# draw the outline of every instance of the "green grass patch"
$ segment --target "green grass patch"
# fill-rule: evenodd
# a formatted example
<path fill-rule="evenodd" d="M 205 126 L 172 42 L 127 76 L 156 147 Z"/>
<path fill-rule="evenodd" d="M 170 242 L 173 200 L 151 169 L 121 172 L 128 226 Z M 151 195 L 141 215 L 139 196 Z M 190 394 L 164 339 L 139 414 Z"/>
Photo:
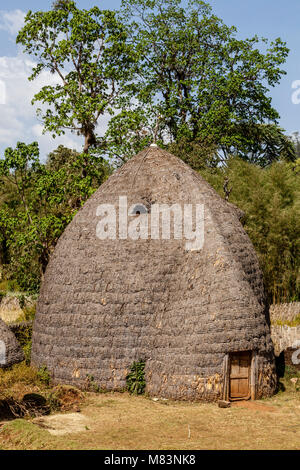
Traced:
<path fill-rule="evenodd" d="M 57 448 L 57 443 L 58 439 L 54 436 L 52 436 L 45 430 L 24 419 L 17 419 L 6 424 L 2 427 L 0 435 L 1 437 L 1 444 L 3 449 L 17 449 L 21 450 L 34 449 L 53 449 Z"/>
<path fill-rule="evenodd" d="M 14 291 L 20 291 L 20 288 L 16 280 L 8 280 L 4 279 L 0 281 L 0 292 L 5 292 L 3 293 Z"/>

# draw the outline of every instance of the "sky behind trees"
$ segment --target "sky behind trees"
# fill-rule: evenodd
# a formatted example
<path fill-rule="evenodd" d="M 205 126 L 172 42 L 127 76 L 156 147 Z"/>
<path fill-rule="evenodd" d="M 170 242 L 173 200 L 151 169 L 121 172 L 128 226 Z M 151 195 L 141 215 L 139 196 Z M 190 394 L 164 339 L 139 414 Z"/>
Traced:
<path fill-rule="evenodd" d="M 9 146 L 15 146 L 19 140 L 29 143 L 36 139 L 40 142 L 41 155 L 45 155 L 60 144 L 80 150 L 82 140 L 71 134 L 53 140 L 50 134 L 42 135 L 42 123 L 35 117 L 35 108 L 30 104 L 33 96 L 43 85 L 55 79 L 46 71 L 39 79 L 32 83 L 27 80 L 31 70 L 32 58 L 26 57 L 15 43 L 15 37 L 22 24 L 25 12 L 29 9 L 36 10 L 49 10 L 52 4 L 52 0 L 27 0 L 26 2 L 19 0 L 11 0 L 8 7 L 0 8 L 0 103 L 0 139 L 0 151 L 2 155 L 5 148 Z M 287 42 L 290 52 L 287 62 L 284 67 L 287 72 L 280 85 L 271 91 L 274 106 L 281 114 L 280 125 L 290 134 L 295 131 L 300 131 L 300 104 L 293 103 L 292 96 L 298 90 L 292 88 L 292 83 L 300 89 L 300 28 L 299 24 L 300 10 L 300 0 L 290 0 L 286 2 L 279 0 L 218 0 L 211 0 L 210 3 L 215 14 L 221 18 L 228 25 L 236 25 L 238 32 L 238 37 L 243 38 L 255 35 L 262 36 L 272 39 L 279 37 Z M 120 0 L 77 0 L 78 7 L 88 9 L 95 5 L 104 8 L 118 9 L 120 5 Z M 106 117 L 100 123 L 100 132 L 105 129 Z M 299 80 L 299 84 L 293 83 Z"/>

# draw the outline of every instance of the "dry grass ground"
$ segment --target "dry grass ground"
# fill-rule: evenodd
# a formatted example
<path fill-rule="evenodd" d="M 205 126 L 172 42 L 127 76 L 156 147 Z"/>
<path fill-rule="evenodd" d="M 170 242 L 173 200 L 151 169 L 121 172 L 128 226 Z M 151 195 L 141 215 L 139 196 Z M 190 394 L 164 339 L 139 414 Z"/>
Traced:
<path fill-rule="evenodd" d="M 150 398 L 130 396 L 126 393 L 86 394 L 86 399 L 79 413 L 54 415 L 48 418 L 20 419 L 0 424 L 0 449 L 128 449 L 159 449 L 163 450 L 176 449 L 184 450 L 201 449 L 300 449 L 300 393 L 295 390 L 292 384 L 287 383 L 287 389 L 270 399 L 254 402 L 242 402 L 227 409 L 218 408 L 217 404 L 190 403 L 167 401 L 154 401 Z"/>

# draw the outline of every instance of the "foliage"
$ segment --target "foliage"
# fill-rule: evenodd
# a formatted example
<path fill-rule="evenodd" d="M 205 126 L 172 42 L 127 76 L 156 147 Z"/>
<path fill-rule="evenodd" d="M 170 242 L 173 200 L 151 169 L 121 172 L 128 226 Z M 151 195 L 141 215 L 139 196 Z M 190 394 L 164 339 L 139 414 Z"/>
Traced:
<path fill-rule="evenodd" d="M 143 109 L 139 108 L 131 109 L 127 107 L 125 108 L 119 113 L 112 117 L 108 124 L 108 129 L 104 137 L 99 138 L 99 145 L 111 160 L 118 166 L 124 163 L 141 150 L 148 146 L 152 141 L 152 130 L 151 125 L 148 121 L 149 116 L 147 114 Z"/>
<path fill-rule="evenodd" d="M 137 362 L 133 362 L 133 363 L 130 368 L 130 371 L 126 378 L 127 390 L 132 394 L 139 395 L 144 393 L 146 384 L 145 381 L 145 371 L 144 373 L 145 366 L 145 362 L 144 360 L 140 360 Z"/>
<path fill-rule="evenodd" d="M 272 106 L 268 91 L 278 83 L 285 72 L 282 68 L 288 54 L 287 45 L 278 38 L 272 42 L 256 36 L 243 40 L 236 39 L 236 27 L 228 27 L 212 11 L 210 5 L 200 0 L 191 0 L 187 8 L 182 7 L 181 0 L 124 0 L 120 14 L 95 7 L 89 10 L 80 10 L 72 0 L 56 1 L 50 11 L 28 12 L 16 42 L 24 46 L 24 51 L 34 56 L 38 63 L 33 69 L 30 80 L 35 80 L 43 70 L 50 70 L 55 83 L 44 86 L 34 97 L 33 103 L 41 102 L 42 106 L 38 109 L 45 126 L 44 130 L 52 132 L 53 137 L 70 130 L 84 136 L 83 174 L 91 146 L 121 164 L 155 138 L 162 144 L 186 145 L 183 155 L 197 169 L 205 163 L 216 165 L 232 154 L 264 166 L 277 159 L 293 160 L 295 156 L 294 145 L 277 125 L 279 114 Z M 109 120 L 107 133 L 102 138 L 96 135 L 97 122 L 104 114 L 114 116 Z M 201 162 L 189 155 L 195 146 L 208 149 L 206 161 L 202 153 Z"/>
<path fill-rule="evenodd" d="M 37 292 L 49 259 L 59 237 L 78 210 L 106 178 L 110 171 L 108 166 L 102 158 L 90 152 L 87 163 L 84 155 L 60 146 L 48 156 L 46 164 L 40 164 L 38 143 L 28 145 L 19 142 L 15 149 L 9 148 L 5 150 L 5 158 L 0 161 L 0 238 L 2 238 L 2 258 L 6 260 L 4 266 L 7 277 L 14 277 L 22 290 Z M 83 165 L 85 169 L 84 177 L 82 173 Z"/>
<path fill-rule="evenodd" d="M 5 296 L 5 293 L 14 291 L 15 292 L 20 290 L 20 288 L 18 284 L 15 279 L 11 279 L 7 280 L 8 279 L 3 279 L 0 283 L 0 292 L 4 294 Z"/>
<path fill-rule="evenodd" d="M 280 378 L 278 394 L 280 395 L 289 393 L 294 395 L 299 401 L 300 396 L 299 391 L 300 393 L 300 371 L 294 366 L 290 364 L 285 365 L 283 351 L 278 358 L 275 358 L 277 363 L 277 369 Z"/>
<path fill-rule="evenodd" d="M 37 371 L 33 368 L 26 365 L 25 361 L 17 364 L 7 369 L 0 369 L 0 392 L 10 389 L 15 387 L 15 384 L 19 383 L 32 386 L 40 384 L 39 380 L 37 376 Z"/>
<path fill-rule="evenodd" d="M 32 339 L 30 338 L 27 343 L 23 346 L 23 348 L 25 359 L 25 364 L 29 366 L 31 361 L 31 357 L 32 343 Z"/>
<path fill-rule="evenodd" d="M 129 42 L 133 45 L 138 58 L 136 79 L 130 88 L 131 102 L 110 120 L 105 138 L 108 153 L 112 156 L 131 156 L 154 137 L 161 145 L 170 143 L 179 145 L 185 142 L 188 148 L 195 145 L 213 150 L 213 158 L 216 165 L 233 154 L 263 166 L 282 157 L 292 161 L 295 157 L 294 147 L 277 124 L 279 114 L 273 107 L 268 93 L 270 88 L 278 84 L 284 72 L 282 66 L 288 54 L 286 44 L 278 38 L 272 42 L 256 36 L 243 40 L 236 39 L 236 27 L 228 27 L 213 13 L 210 5 L 199 0 L 191 0 L 186 8 L 179 0 L 124 0 L 121 17 L 128 29 Z M 192 165 L 196 170 L 202 162 L 194 160 Z M 209 151 L 208 162 L 212 159 Z M 184 151 L 182 159 L 188 154 Z"/>
<path fill-rule="evenodd" d="M 41 383 L 48 386 L 50 385 L 51 377 L 49 372 L 46 366 L 44 364 L 42 367 L 41 365 L 37 371 L 37 376 Z"/>
<path fill-rule="evenodd" d="M 24 306 L 23 312 L 25 321 L 33 321 L 35 317 L 36 311 L 36 304 L 32 305 L 29 305 L 25 307 Z"/>
<path fill-rule="evenodd" d="M 30 365 L 31 358 L 32 336 L 32 324 L 26 324 L 24 325 L 19 325 L 17 329 L 16 328 L 14 332 L 16 337 L 24 351 L 25 361 L 26 365 Z"/>
<path fill-rule="evenodd" d="M 289 364 L 285 366 L 285 371 L 284 378 L 288 381 L 290 381 L 291 378 L 295 377 L 299 379 L 300 379 L 300 371 L 294 366 Z"/>
<path fill-rule="evenodd" d="M 295 148 L 296 157 L 298 160 L 299 165 L 300 163 L 300 137 L 299 132 L 294 132 L 290 138 L 291 142 L 293 143 Z"/>
<path fill-rule="evenodd" d="M 297 171 L 299 161 L 292 163 L 276 162 L 266 169 L 262 169 L 258 166 L 245 162 L 237 158 L 230 158 L 226 167 L 202 170 L 202 174 L 217 191 L 224 197 L 224 183 L 226 179 L 231 190 L 228 201 L 235 204 L 244 211 L 245 215 L 243 222 L 246 230 L 259 256 L 269 301 L 274 303 L 295 301 L 300 299 L 300 279 L 299 275 L 300 261 L 300 206 L 299 202 L 300 180 L 300 171 Z"/>
<path fill-rule="evenodd" d="M 15 365 L 5 370 L 0 368 L 0 419 L 9 419 L 19 417 L 31 417 L 40 415 L 59 410 L 63 411 L 75 409 L 78 411 L 78 405 L 84 398 L 83 393 L 73 387 L 66 385 L 59 385 L 55 387 L 49 387 L 50 382 L 49 378 L 49 374 L 46 368 L 41 368 L 38 370 L 28 365 L 24 362 Z"/>
<path fill-rule="evenodd" d="M 85 385 L 85 389 L 86 391 L 90 391 L 95 393 L 99 393 L 102 391 L 98 384 L 96 382 L 94 376 L 90 375 L 91 374 L 86 374 Z"/>
<path fill-rule="evenodd" d="M 45 125 L 45 131 L 53 132 L 53 136 L 63 134 L 67 128 L 84 137 L 84 154 L 88 153 L 90 147 L 96 144 L 95 128 L 100 117 L 105 113 L 111 114 L 117 108 L 121 106 L 123 101 L 127 96 L 123 94 L 132 75 L 132 67 L 135 55 L 131 45 L 126 41 L 127 35 L 125 28 L 117 18 L 115 12 L 108 10 L 101 10 L 96 6 L 88 10 L 78 9 L 74 1 L 68 0 L 55 3 L 50 11 L 28 12 L 25 18 L 25 24 L 17 36 L 17 43 L 22 45 L 26 53 L 31 54 L 38 63 L 33 69 L 29 80 L 34 80 L 45 70 L 49 70 L 53 75 L 54 84 L 49 84 L 45 86 L 34 96 L 33 103 L 41 102 L 43 106 L 37 110 Z"/>
<path fill-rule="evenodd" d="M 73 386 L 60 384 L 51 389 L 49 394 L 47 393 L 46 397 L 52 411 L 60 410 L 63 411 L 72 410 L 75 404 L 75 408 L 78 412 L 78 405 L 82 402 L 84 398 L 84 394 L 79 390 Z"/>

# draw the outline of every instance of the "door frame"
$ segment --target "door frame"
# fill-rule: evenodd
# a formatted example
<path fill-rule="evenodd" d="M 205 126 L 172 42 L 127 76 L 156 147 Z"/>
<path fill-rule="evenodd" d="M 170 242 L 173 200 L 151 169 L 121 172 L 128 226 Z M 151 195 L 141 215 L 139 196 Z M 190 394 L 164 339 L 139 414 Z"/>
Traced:
<path fill-rule="evenodd" d="M 225 355 L 223 361 L 223 375 L 224 379 L 223 386 L 223 399 L 227 401 L 250 400 L 248 399 L 255 400 L 256 398 L 256 387 L 257 379 L 256 375 L 257 367 L 257 356 L 256 351 L 252 350 L 244 350 L 240 351 L 233 351 Z M 247 352 L 251 353 L 250 365 L 249 378 L 249 393 L 247 397 L 231 399 L 230 396 L 230 381 L 231 355 L 237 354 L 243 352 Z"/>

